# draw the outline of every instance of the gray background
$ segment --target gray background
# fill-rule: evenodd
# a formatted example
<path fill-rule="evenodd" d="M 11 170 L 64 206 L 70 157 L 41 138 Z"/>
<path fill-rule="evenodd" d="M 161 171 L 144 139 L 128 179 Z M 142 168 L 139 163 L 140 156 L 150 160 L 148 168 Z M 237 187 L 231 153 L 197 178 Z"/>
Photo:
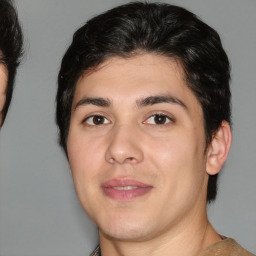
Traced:
<path fill-rule="evenodd" d="M 5 124 L 0 134 L 0 256 L 7 256 L 69 256 L 88 255 L 97 243 L 97 232 L 81 208 L 76 198 L 67 162 L 63 153 L 57 144 L 57 132 L 54 119 L 56 79 L 61 57 L 70 42 L 74 31 L 92 16 L 116 5 L 128 1 L 104 0 L 18 0 L 16 3 L 25 34 L 26 55 L 18 73 L 13 101 Z M 222 234 L 233 237 L 252 252 L 256 254 L 256 154 L 256 88 L 255 84 L 256 80 L 256 0 L 174 0 L 169 2 L 189 8 L 220 32 L 225 48 L 229 54 L 232 65 L 233 119 L 233 143 L 230 155 L 220 178 L 218 199 L 209 209 L 209 216 L 216 229 Z"/>

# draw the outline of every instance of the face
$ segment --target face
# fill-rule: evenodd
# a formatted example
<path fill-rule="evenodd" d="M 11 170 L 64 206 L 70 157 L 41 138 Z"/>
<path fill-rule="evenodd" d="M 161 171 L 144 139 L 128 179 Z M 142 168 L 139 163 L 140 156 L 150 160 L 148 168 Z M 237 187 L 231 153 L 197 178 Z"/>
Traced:
<path fill-rule="evenodd" d="M 205 138 L 202 109 L 198 101 L 185 82 L 181 66 L 176 61 L 159 56 L 148 54 L 125 59 L 117 57 L 109 59 L 94 71 L 81 77 L 77 83 L 73 103 L 67 147 L 69 161 L 77 194 L 82 205 L 86 212 L 99 228 L 100 236 L 105 236 L 115 239 L 140 241 L 150 239 L 171 232 L 177 232 L 188 225 L 194 217 L 205 211 L 206 193 L 208 177 L 206 173 L 207 155 L 205 151 Z"/>
<path fill-rule="evenodd" d="M 2 119 L 2 111 L 6 101 L 6 92 L 8 77 L 8 72 L 4 64 L 0 64 L 0 125 L 1 127 Z"/>

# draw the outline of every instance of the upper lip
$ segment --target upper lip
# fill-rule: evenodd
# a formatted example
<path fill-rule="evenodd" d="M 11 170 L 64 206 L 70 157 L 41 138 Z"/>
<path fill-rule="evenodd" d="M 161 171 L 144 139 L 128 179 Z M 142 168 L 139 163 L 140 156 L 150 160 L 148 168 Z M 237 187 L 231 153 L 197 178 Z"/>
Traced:
<path fill-rule="evenodd" d="M 104 188 L 119 187 L 126 187 L 128 186 L 142 188 L 148 187 L 152 187 L 152 186 L 136 180 L 135 179 L 119 178 L 115 178 L 106 181 L 102 183 L 102 187 Z"/>

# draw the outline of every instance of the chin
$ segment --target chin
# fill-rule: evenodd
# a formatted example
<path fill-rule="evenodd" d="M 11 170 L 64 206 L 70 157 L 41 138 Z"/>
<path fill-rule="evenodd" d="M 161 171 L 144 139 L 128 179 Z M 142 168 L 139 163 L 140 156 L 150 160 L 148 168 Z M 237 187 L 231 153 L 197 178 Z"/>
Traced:
<path fill-rule="evenodd" d="M 138 229 L 128 229 L 120 227 L 119 226 L 119 230 L 100 230 L 100 234 L 101 233 L 110 240 L 128 241 L 132 242 L 133 241 L 141 241 L 146 240 L 146 236 L 147 237 L 142 230 Z"/>
<path fill-rule="evenodd" d="M 98 225 L 100 233 L 112 240 L 134 241 L 138 241 L 143 240 L 146 238 L 148 233 L 150 233 L 148 229 L 149 225 L 144 222 L 128 221 L 129 220 L 120 221 L 120 218 L 119 221 L 109 222 L 104 222 L 105 225 Z M 105 224 L 108 223 L 107 225 Z"/>

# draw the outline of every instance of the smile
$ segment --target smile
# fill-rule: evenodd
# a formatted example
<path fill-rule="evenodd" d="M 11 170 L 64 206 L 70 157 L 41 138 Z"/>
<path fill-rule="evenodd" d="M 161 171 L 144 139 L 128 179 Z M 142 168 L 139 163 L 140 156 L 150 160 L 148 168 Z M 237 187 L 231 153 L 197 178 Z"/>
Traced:
<path fill-rule="evenodd" d="M 103 183 L 101 187 L 103 191 L 104 195 L 114 200 L 121 201 L 130 201 L 138 197 L 144 196 L 144 195 L 148 193 L 152 190 L 153 186 L 145 184 L 135 180 L 127 179 L 113 179 L 107 181 Z"/>
<path fill-rule="evenodd" d="M 122 190 L 132 190 L 138 188 L 135 186 L 127 186 L 125 187 L 113 187 L 113 189 Z"/>

